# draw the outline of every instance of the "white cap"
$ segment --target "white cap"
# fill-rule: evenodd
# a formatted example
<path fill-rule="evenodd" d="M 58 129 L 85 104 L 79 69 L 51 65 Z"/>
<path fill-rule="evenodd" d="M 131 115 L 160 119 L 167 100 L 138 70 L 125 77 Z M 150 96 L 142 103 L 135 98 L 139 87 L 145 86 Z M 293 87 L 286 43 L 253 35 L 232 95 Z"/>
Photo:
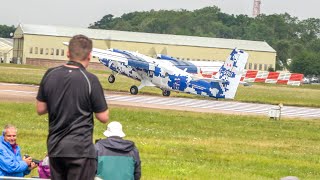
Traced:
<path fill-rule="evenodd" d="M 114 122 L 110 122 L 107 126 L 107 130 L 103 133 L 106 137 L 117 136 L 123 138 L 121 137 L 125 137 L 125 135 L 123 131 L 122 132 L 122 127 L 121 123 L 120 123 L 116 121 L 112 121 Z"/>

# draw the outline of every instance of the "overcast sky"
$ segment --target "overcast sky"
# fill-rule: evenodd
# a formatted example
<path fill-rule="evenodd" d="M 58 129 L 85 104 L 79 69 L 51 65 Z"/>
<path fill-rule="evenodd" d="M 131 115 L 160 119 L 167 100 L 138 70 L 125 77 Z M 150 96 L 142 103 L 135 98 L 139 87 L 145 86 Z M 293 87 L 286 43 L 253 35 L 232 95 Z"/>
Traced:
<path fill-rule="evenodd" d="M 222 12 L 230 14 L 245 14 L 251 17 L 252 15 L 253 3 L 254 0 L 0 0 L 0 25 L 12 25 L 16 26 L 20 23 L 28 24 L 51 25 L 62 25 L 78 27 L 88 27 L 90 23 L 93 23 L 101 19 L 104 15 L 111 14 L 116 16 L 120 16 L 125 13 L 136 11 L 148 11 L 152 9 L 157 10 L 161 9 L 172 10 L 186 9 L 189 10 L 199 9 L 204 7 L 216 5 L 220 8 Z M 266 14 L 278 14 L 288 12 L 291 16 L 298 17 L 300 20 L 310 18 L 320 18 L 320 0 L 261 0 L 261 13 Z"/>

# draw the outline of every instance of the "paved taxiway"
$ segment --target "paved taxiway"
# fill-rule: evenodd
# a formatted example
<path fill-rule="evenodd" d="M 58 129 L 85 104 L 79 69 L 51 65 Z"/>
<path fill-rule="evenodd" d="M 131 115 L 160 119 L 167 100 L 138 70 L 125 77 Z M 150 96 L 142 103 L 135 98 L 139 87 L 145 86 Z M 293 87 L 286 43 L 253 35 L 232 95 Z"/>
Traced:
<path fill-rule="evenodd" d="M 232 101 L 218 101 L 213 99 L 203 100 L 186 98 L 166 97 L 155 96 L 137 95 L 130 95 L 127 93 L 119 93 L 107 92 L 106 99 L 110 105 L 127 106 L 150 108 L 167 109 L 187 111 L 204 112 L 219 113 L 242 114 L 249 114 L 264 115 L 268 118 L 268 112 L 271 108 L 275 108 L 275 105 L 262 104 L 248 103 L 244 103 Z M 38 86 L 18 84 L 0 83 L 0 101 L 30 102 L 34 102 L 38 87 Z M 281 116 L 292 117 L 309 118 L 320 119 L 320 108 L 295 107 L 293 106 L 284 106 L 282 109 Z"/>

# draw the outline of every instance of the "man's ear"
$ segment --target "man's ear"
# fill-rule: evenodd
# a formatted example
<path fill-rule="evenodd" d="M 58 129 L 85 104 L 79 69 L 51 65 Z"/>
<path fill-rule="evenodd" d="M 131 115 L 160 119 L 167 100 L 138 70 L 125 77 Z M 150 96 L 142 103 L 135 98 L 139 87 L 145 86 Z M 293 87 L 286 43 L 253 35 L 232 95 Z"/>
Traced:
<path fill-rule="evenodd" d="M 90 62 L 92 56 L 92 52 L 90 52 L 87 58 Z"/>
<path fill-rule="evenodd" d="M 5 136 L 5 130 L 3 130 L 2 133 L 3 136 Z"/>

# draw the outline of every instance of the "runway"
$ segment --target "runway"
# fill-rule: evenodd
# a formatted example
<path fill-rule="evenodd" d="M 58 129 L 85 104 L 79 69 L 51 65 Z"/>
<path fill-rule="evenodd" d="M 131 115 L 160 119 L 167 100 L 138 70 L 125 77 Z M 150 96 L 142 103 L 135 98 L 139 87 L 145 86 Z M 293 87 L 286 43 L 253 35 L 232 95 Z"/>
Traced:
<path fill-rule="evenodd" d="M 186 98 L 168 97 L 153 96 L 139 95 L 131 95 L 127 93 L 121 93 L 107 92 L 105 97 L 109 105 L 128 106 L 141 107 L 146 108 L 165 109 L 187 111 L 203 112 L 218 113 L 239 114 L 243 114 L 262 115 L 268 117 L 268 111 L 272 108 L 278 107 L 274 105 L 250 103 L 246 103 L 231 101 L 220 101 L 212 99 L 204 100 Z M 38 86 L 28 85 L 14 84 L 0 83 L 0 100 L 3 101 L 30 102 L 35 101 L 35 97 L 37 92 Z M 291 106 L 284 106 L 281 110 L 281 117 L 290 117 L 307 118 L 320 119 L 320 108 L 297 107 Z"/>

